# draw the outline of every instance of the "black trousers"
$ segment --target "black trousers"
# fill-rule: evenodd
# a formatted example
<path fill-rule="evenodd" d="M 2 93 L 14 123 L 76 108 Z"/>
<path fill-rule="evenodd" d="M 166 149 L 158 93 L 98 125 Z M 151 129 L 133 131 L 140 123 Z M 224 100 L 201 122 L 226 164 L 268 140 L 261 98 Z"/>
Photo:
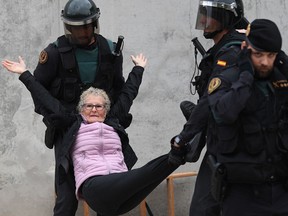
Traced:
<path fill-rule="evenodd" d="M 54 207 L 54 216 L 75 216 L 78 206 L 78 201 L 75 195 L 75 179 L 73 169 L 69 169 L 69 171 L 64 182 L 59 183 L 58 170 L 55 171 L 55 185 L 56 199 Z M 56 170 L 59 166 L 56 165 Z"/>
<path fill-rule="evenodd" d="M 105 176 L 97 176 L 87 179 L 82 186 L 82 194 L 84 199 L 93 210 L 102 215 L 108 216 L 121 215 L 133 209 L 148 195 L 168 176 L 180 166 L 168 164 L 168 154 L 159 157 L 151 161 L 142 167 L 121 173 L 110 174 Z"/>
<path fill-rule="evenodd" d="M 192 216 L 220 216 L 221 208 L 219 203 L 212 197 L 210 185 L 211 185 L 211 176 L 212 174 L 210 168 L 207 163 L 207 153 L 206 153 L 201 163 L 197 176 L 191 203 L 190 206 L 190 210 L 189 215 Z M 196 105 L 193 102 L 189 101 L 182 101 L 180 105 L 180 109 L 188 122 L 188 120 L 193 110 Z"/>
<path fill-rule="evenodd" d="M 207 155 L 208 157 L 207 151 L 204 156 L 197 175 L 194 191 L 190 207 L 190 211 L 189 215 L 192 216 L 220 216 L 221 208 L 220 204 L 214 199 L 211 193 L 211 177 L 212 173 L 210 168 L 208 164 L 207 163 Z M 234 213 L 229 216 L 234 216 Z M 245 214 L 241 216 L 246 216 Z"/>
<path fill-rule="evenodd" d="M 287 188 L 284 187 L 284 183 L 280 182 L 275 183 L 268 183 L 255 185 L 251 184 L 233 184 L 229 185 L 228 190 L 226 197 L 223 202 L 223 216 L 244 216 L 288 216 L 288 193 Z"/>

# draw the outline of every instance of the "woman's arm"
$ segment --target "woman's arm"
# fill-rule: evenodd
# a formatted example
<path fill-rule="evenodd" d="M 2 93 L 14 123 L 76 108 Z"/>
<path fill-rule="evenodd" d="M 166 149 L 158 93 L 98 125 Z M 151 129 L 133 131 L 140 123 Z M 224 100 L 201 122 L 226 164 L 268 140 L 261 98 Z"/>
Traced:
<path fill-rule="evenodd" d="M 39 113 L 45 117 L 50 114 L 58 114 L 66 111 L 65 110 L 65 109 L 58 100 L 53 97 L 35 78 L 27 69 L 24 61 L 20 56 L 19 58 L 19 62 L 15 62 L 10 60 L 6 60 L 2 61 L 2 66 L 8 70 L 9 72 L 19 74 L 19 78 L 20 80 L 26 87 L 30 92 L 34 100 L 34 104 L 36 103 L 38 104 L 36 105 L 41 107 L 41 113 Z"/>
<path fill-rule="evenodd" d="M 135 66 L 133 68 L 129 75 L 117 100 L 113 106 L 112 107 L 109 114 L 112 116 L 116 116 L 117 118 L 121 118 L 122 115 L 126 115 L 129 111 L 133 103 L 133 101 L 136 97 L 138 93 L 139 88 L 142 81 L 143 72 L 145 67 L 146 67 L 147 62 L 147 58 L 142 54 L 140 54 L 135 56 L 131 56 L 131 58 Z"/>

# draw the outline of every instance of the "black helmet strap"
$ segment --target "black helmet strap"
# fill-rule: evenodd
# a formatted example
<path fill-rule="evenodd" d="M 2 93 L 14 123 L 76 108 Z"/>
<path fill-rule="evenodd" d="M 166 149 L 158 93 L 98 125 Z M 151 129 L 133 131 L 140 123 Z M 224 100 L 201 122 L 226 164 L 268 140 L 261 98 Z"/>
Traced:
<path fill-rule="evenodd" d="M 213 32 L 204 32 L 203 35 L 206 39 L 213 39 L 218 33 L 222 32 L 223 29 L 219 29 L 221 30 L 217 30 Z"/>

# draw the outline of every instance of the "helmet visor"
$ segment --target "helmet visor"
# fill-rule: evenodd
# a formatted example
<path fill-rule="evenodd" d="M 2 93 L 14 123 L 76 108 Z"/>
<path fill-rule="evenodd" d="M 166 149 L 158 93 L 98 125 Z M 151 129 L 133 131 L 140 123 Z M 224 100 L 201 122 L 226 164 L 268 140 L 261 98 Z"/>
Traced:
<path fill-rule="evenodd" d="M 213 25 L 213 20 L 217 20 L 223 27 L 227 27 L 232 21 L 231 19 L 233 19 L 235 10 L 232 8 L 236 5 L 234 3 L 228 4 L 210 1 L 204 1 L 200 0 L 197 16 L 196 22 L 196 26 L 195 28 L 199 30 L 203 30 L 207 28 L 212 25 Z"/>
<path fill-rule="evenodd" d="M 82 46 L 88 46 L 93 40 L 95 32 L 97 34 L 99 34 L 99 29 L 100 31 L 98 20 L 96 22 L 88 24 L 82 25 L 69 25 L 65 23 L 64 24 L 64 30 L 66 38 L 70 41 L 70 43 L 75 45 Z"/>

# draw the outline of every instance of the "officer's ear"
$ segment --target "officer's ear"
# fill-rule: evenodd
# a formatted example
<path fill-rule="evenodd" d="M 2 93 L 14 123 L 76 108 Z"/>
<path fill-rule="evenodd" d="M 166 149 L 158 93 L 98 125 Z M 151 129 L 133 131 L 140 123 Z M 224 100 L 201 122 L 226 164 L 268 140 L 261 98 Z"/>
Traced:
<path fill-rule="evenodd" d="M 247 42 L 246 41 L 242 41 L 241 46 L 241 50 L 242 50 L 246 47 L 247 49 Z"/>

